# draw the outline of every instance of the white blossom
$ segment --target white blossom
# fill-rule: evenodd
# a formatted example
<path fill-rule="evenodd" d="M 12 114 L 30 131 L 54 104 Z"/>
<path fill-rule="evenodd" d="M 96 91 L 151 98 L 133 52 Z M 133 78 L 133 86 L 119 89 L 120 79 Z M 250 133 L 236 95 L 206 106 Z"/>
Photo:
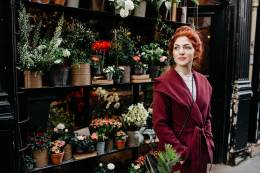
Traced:
<path fill-rule="evenodd" d="M 129 14 L 129 10 L 122 8 L 120 10 L 120 16 L 123 18 L 127 17 Z"/>
<path fill-rule="evenodd" d="M 62 123 L 60 123 L 55 127 L 59 130 L 61 130 L 65 129 L 65 125 Z"/>
<path fill-rule="evenodd" d="M 107 163 L 107 168 L 110 170 L 114 170 L 115 169 L 115 165 L 113 163 L 109 163 L 108 165 Z"/>
<path fill-rule="evenodd" d="M 134 9 L 134 4 L 132 0 L 126 0 L 125 3 L 125 8 L 126 10 L 130 10 L 130 11 Z"/>
<path fill-rule="evenodd" d="M 68 49 L 64 49 L 63 52 L 63 56 L 65 57 L 69 57 L 71 54 L 69 50 Z"/>

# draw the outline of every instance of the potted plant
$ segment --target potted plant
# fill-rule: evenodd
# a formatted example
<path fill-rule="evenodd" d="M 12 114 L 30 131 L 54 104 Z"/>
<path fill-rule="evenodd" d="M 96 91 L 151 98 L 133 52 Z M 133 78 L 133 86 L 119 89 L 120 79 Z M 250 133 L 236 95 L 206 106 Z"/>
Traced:
<path fill-rule="evenodd" d="M 117 149 L 120 149 L 118 150 L 123 149 L 125 148 L 125 145 L 127 137 L 126 133 L 122 130 L 120 130 L 116 132 L 115 137 L 115 142 Z"/>
<path fill-rule="evenodd" d="M 133 73 L 137 75 L 140 75 L 145 74 L 148 68 L 148 65 L 142 62 L 141 57 L 140 55 L 136 55 L 132 57 L 132 63 L 131 63 L 133 67 Z"/>
<path fill-rule="evenodd" d="M 114 66 L 114 77 L 115 83 L 121 83 L 121 79 L 124 77 L 124 73 L 125 69 L 123 66 Z"/>
<path fill-rule="evenodd" d="M 67 48 L 70 52 L 71 53 L 70 58 L 71 56 L 70 61 L 72 65 L 71 68 L 71 84 L 74 85 L 86 85 L 90 84 L 91 80 L 90 81 L 91 76 L 90 71 L 90 58 L 92 54 L 91 47 L 92 43 L 96 40 L 97 34 L 87 27 L 82 23 L 74 19 L 71 20 L 68 20 L 65 24 L 63 35 L 63 46 Z"/>
<path fill-rule="evenodd" d="M 149 43 L 151 44 L 143 45 L 141 48 L 141 55 L 144 60 L 148 63 L 150 64 L 150 72 L 151 78 L 155 78 L 155 77 L 159 76 L 160 72 L 160 63 L 161 65 L 160 59 L 162 55 L 163 57 L 164 51 L 160 46 L 158 43 Z"/>
<path fill-rule="evenodd" d="M 93 42 L 92 46 L 91 47 L 92 52 L 93 50 L 94 55 L 92 55 L 91 60 L 91 66 L 93 70 L 92 70 L 94 74 L 100 75 L 103 70 L 105 59 L 105 58 L 108 53 L 111 46 L 111 42 L 110 41 L 100 40 L 98 41 Z"/>
<path fill-rule="evenodd" d="M 63 158 L 64 154 L 64 151 L 65 141 L 61 140 L 56 140 L 52 142 L 51 145 L 50 150 L 51 154 L 51 158 L 50 156 L 51 160 L 52 164 L 53 164 L 57 165 L 62 163 Z"/>
<path fill-rule="evenodd" d="M 75 134 L 75 137 L 73 143 L 73 147 L 74 145 L 75 152 L 80 153 L 89 152 L 93 152 L 95 149 L 93 140 L 92 140 L 88 137 L 84 135 Z"/>
<path fill-rule="evenodd" d="M 132 104 L 128 109 L 128 111 L 126 114 L 122 114 L 123 119 L 127 130 L 128 140 L 128 146 L 131 147 L 139 146 L 143 141 L 144 138 L 138 130 L 142 127 L 146 125 L 146 121 L 149 114 L 147 110 L 144 107 L 142 103 Z"/>
<path fill-rule="evenodd" d="M 114 72 L 115 74 L 114 66 L 109 66 L 105 68 L 104 67 L 103 72 L 107 74 L 106 75 L 107 80 L 112 80 L 113 78 Z"/>
<path fill-rule="evenodd" d="M 32 132 L 28 137 L 29 144 L 32 150 L 32 154 L 33 158 L 35 161 L 35 166 L 36 168 L 40 168 L 45 167 L 48 163 L 48 148 L 50 145 L 51 139 L 49 133 L 45 132 Z"/>
<path fill-rule="evenodd" d="M 132 56 L 133 56 L 135 49 L 135 42 L 132 40 L 130 31 L 126 28 L 122 27 L 117 28 L 119 29 L 115 29 L 111 32 L 113 32 L 113 38 L 111 42 L 111 47 L 109 52 L 109 56 L 107 59 L 106 63 L 110 65 L 121 66 L 125 67 L 124 68 L 124 74 L 122 80 L 123 83 L 129 83 L 130 81 L 130 66 L 129 64 Z"/>
<path fill-rule="evenodd" d="M 72 145 L 74 141 L 75 136 L 74 133 L 67 128 L 65 126 L 63 123 L 58 123 L 56 127 L 54 127 L 53 132 L 53 138 L 54 140 L 58 139 L 59 140 L 65 141 L 64 151 L 64 155 L 63 159 L 64 161 L 69 160 L 72 158 Z"/>

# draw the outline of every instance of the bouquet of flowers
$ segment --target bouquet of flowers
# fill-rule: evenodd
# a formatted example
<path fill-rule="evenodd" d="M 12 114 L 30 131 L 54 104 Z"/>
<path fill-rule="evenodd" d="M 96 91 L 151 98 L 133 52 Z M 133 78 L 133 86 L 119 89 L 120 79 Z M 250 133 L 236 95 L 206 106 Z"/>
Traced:
<path fill-rule="evenodd" d="M 97 140 L 102 139 L 100 140 L 104 140 L 104 138 L 112 135 L 119 129 L 122 127 L 122 123 L 117 120 L 113 118 L 99 118 L 92 120 L 90 125 L 90 130 L 97 133 Z M 95 138 L 94 135 L 93 137 Z"/>
<path fill-rule="evenodd" d="M 96 55 L 94 55 L 91 57 L 92 65 L 96 66 L 100 64 L 101 65 L 101 69 L 103 69 L 104 63 L 104 58 L 105 56 L 108 52 L 111 46 L 111 42 L 109 41 L 99 40 L 101 41 L 97 41 L 93 42 L 92 47 L 91 45 L 91 49 L 94 53 L 95 52 Z"/>
<path fill-rule="evenodd" d="M 127 127 L 127 129 L 131 130 L 135 130 L 145 125 L 146 125 L 146 121 L 149 114 L 147 110 L 144 108 L 143 103 L 132 104 L 128 109 L 128 112 L 126 114 L 122 114 L 124 122 Z"/>
<path fill-rule="evenodd" d="M 117 92 L 109 92 L 101 87 L 99 87 L 94 91 L 92 93 L 92 99 L 91 101 L 93 105 L 96 112 L 99 117 L 113 115 L 117 109 L 118 110 L 120 107 L 120 100 L 119 96 Z"/>
<path fill-rule="evenodd" d="M 50 149 L 52 154 L 62 153 L 64 151 L 65 141 L 61 140 L 56 140 L 51 143 L 51 148 Z"/>

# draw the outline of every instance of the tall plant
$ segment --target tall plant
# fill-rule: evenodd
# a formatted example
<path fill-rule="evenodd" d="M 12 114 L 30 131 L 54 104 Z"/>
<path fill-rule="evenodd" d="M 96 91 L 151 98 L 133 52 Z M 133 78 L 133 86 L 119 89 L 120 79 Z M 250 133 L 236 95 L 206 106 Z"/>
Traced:
<path fill-rule="evenodd" d="M 96 41 L 98 35 L 89 28 L 88 28 L 82 23 L 77 20 L 73 19 L 70 21 L 66 22 L 65 28 L 63 34 L 63 46 L 67 47 L 71 53 L 71 60 L 72 64 L 88 63 L 89 62 L 89 58 L 91 54 L 91 46 L 94 41 Z"/>

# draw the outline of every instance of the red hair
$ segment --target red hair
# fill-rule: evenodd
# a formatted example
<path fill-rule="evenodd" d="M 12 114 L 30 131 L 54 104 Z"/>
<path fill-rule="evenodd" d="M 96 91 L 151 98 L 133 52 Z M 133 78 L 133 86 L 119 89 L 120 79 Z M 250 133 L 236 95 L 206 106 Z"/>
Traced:
<path fill-rule="evenodd" d="M 203 49 L 202 42 L 198 34 L 195 30 L 188 26 L 182 26 L 177 29 L 172 37 L 169 42 L 169 54 L 172 58 L 173 56 L 173 47 L 176 40 L 179 37 L 185 36 L 186 37 L 190 40 L 195 50 L 194 64 L 193 65 L 195 68 L 199 68 L 199 62 L 203 52 Z"/>

